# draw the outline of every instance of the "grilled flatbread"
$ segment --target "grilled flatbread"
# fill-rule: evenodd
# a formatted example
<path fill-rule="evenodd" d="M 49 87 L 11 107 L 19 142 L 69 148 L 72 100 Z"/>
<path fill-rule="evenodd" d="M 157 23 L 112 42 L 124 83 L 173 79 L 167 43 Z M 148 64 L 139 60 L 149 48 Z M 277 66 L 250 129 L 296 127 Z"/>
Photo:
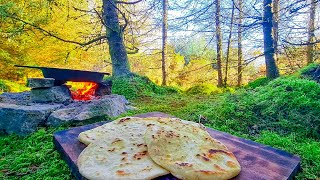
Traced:
<path fill-rule="evenodd" d="M 147 127 L 158 123 L 156 118 L 143 118 L 129 117 L 127 118 L 123 118 L 91 130 L 84 132 L 79 135 L 79 140 L 89 145 L 80 155 L 77 163 L 81 174 L 88 179 L 95 179 L 100 180 L 110 179 L 114 180 L 119 179 L 152 179 L 164 175 L 169 174 L 169 171 L 156 164 L 150 157 L 147 151 L 147 147 L 143 139 Z"/>
<path fill-rule="evenodd" d="M 221 143 L 210 136 L 203 128 L 199 127 L 193 123 L 188 124 L 181 120 L 176 119 L 164 122 L 160 125 L 156 125 L 149 127 L 145 135 L 145 139 L 150 157 L 158 164 L 172 173 L 176 177 L 180 179 L 188 179 L 192 180 L 197 179 L 229 179 L 239 174 L 240 170 L 240 166 L 234 155 Z"/>

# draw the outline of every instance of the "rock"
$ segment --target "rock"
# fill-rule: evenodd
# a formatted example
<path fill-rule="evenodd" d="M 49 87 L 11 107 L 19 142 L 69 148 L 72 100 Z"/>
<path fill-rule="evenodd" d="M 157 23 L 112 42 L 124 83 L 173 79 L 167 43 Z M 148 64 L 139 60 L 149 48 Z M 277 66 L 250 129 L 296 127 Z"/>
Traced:
<path fill-rule="evenodd" d="M 28 87 L 33 88 L 46 88 L 53 87 L 55 83 L 55 79 L 51 78 L 29 78 L 27 84 Z"/>
<path fill-rule="evenodd" d="M 30 92 L 22 92 L 20 93 L 2 93 L 0 96 L 0 103 L 19 104 L 17 105 L 27 105 L 31 103 L 30 96 Z"/>
<path fill-rule="evenodd" d="M 99 117 L 103 116 L 114 117 L 118 116 L 123 113 L 126 112 L 127 108 L 128 101 L 126 100 L 124 96 L 116 95 L 109 95 L 107 96 L 103 96 L 102 98 L 84 102 L 76 102 L 69 105 L 64 108 L 54 111 L 49 117 L 46 124 L 48 126 L 58 126 L 67 123 L 74 123 L 91 119 L 95 117 Z"/>
<path fill-rule="evenodd" d="M 0 131 L 4 131 L 5 133 L 12 134 L 14 133 L 20 135 L 26 135 L 35 131 L 36 131 L 38 126 L 44 125 L 45 122 L 47 118 L 50 114 L 51 112 L 61 107 L 63 105 L 49 105 L 45 104 L 29 106 L 10 104 L 4 103 L 0 103 Z"/>
<path fill-rule="evenodd" d="M 71 93 L 69 89 L 66 85 L 61 85 L 63 86 L 56 86 L 49 88 L 42 88 L 32 89 L 31 92 L 31 101 L 37 103 L 46 103 L 50 102 L 59 103 L 63 103 L 72 101 Z"/>
<path fill-rule="evenodd" d="M 313 80 L 317 82 L 318 83 L 320 83 L 320 65 L 319 65 L 316 67 L 310 68 L 310 69 L 302 74 L 303 76 Z"/>
<path fill-rule="evenodd" d="M 112 81 L 103 81 L 105 82 L 98 83 L 98 87 L 95 92 L 96 97 L 97 96 L 101 96 L 110 95 L 112 94 Z"/>

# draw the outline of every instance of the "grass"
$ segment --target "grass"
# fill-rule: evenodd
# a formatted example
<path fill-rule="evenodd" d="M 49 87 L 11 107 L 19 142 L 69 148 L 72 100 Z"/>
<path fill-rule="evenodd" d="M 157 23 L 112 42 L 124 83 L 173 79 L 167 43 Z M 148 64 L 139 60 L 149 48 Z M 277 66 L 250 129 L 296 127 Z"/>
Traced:
<path fill-rule="evenodd" d="M 299 155 L 302 159 L 302 171 L 297 175 L 296 179 L 316 179 L 320 177 L 320 118 L 320 85 L 314 82 L 296 77 L 287 77 L 279 78 L 273 81 L 258 80 L 261 82 L 253 82 L 253 85 L 236 91 L 231 93 L 224 93 L 205 95 L 207 93 L 189 94 L 182 93 L 170 88 L 163 88 L 152 84 L 144 78 L 135 77 L 128 81 L 122 79 L 114 81 L 113 91 L 123 95 L 130 99 L 133 105 L 139 108 L 139 110 L 129 112 L 123 116 L 154 111 L 159 111 L 171 114 L 180 118 L 193 121 L 198 121 L 200 115 L 203 116 L 202 123 L 209 127 L 241 137 L 249 139 L 287 151 L 291 153 Z M 35 133 L 24 138 L 18 137 L 13 135 L 7 136 L 2 136 L 0 140 L 0 147 L 4 147 L 0 153 L 0 179 L 72 179 L 70 172 L 66 165 L 60 158 L 59 154 L 53 149 L 52 136 L 53 132 L 69 127 L 62 127 L 58 129 L 51 128 L 47 129 L 40 129 Z"/>
<path fill-rule="evenodd" d="M 39 129 L 37 132 L 31 135 L 24 138 L 18 137 L 14 135 L 9 136 L 1 137 L 0 144 L 2 148 L 0 155 L 0 179 L 67 179 L 71 179 L 71 174 L 66 164 L 60 157 L 59 153 L 54 150 L 54 146 L 52 142 L 52 136 L 53 132 L 59 129 Z"/>

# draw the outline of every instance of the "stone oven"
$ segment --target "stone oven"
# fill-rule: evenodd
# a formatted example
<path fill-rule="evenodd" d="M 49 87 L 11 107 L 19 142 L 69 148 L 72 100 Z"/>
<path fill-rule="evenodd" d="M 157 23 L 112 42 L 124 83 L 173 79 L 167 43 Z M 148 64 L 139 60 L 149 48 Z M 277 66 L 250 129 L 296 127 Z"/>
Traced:
<path fill-rule="evenodd" d="M 53 68 L 47 68 L 56 71 L 55 74 L 49 74 L 39 67 L 30 67 L 33 68 L 38 68 L 42 70 L 45 78 L 29 78 L 27 84 L 32 90 L 20 93 L 4 93 L 0 95 L 0 132 L 8 134 L 14 133 L 20 135 L 26 135 L 37 130 L 38 127 L 57 126 L 67 123 L 75 124 L 76 123 L 101 117 L 116 117 L 132 108 L 124 96 L 118 95 L 112 95 L 111 91 L 112 85 L 112 81 L 103 81 L 103 75 L 97 79 L 91 79 L 90 74 L 94 74 L 98 72 L 72 70 Z"/>

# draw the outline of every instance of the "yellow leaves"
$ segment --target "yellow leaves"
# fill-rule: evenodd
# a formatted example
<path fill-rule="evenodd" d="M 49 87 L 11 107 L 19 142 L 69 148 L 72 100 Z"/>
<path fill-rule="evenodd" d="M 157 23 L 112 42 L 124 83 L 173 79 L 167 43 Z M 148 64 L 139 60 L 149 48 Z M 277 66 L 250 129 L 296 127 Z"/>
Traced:
<path fill-rule="evenodd" d="M 3 68 L 3 73 L 0 73 L 0 78 L 8 79 L 12 78 L 17 79 L 15 73 L 20 71 L 16 68 L 8 68 L 16 64 L 56 67 L 89 70 L 111 72 L 110 63 L 105 60 L 110 59 L 108 53 L 108 45 L 90 46 L 82 48 L 77 45 L 63 42 L 52 37 L 36 28 L 29 25 L 25 25 L 21 22 L 10 20 L 0 24 L 1 31 L 0 41 L 3 42 L 0 46 L 0 59 L 6 59 L 6 61 L 1 61 L 0 64 Z M 18 17 L 29 23 L 34 24 L 57 36 L 67 40 L 82 42 L 88 41 L 96 37 L 103 32 L 102 26 L 100 20 L 91 13 L 84 12 L 89 10 L 89 5 L 92 8 L 99 3 L 95 3 L 90 5 L 84 0 L 78 1 L 60 0 L 54 1 L 32 0 L 10 0 L 17 5 L 11 11 Z M 28 77 L 36 77 L 41 75 L 39 71 L 23 70 Z M 21 31 L 21 33 L 12 34 L 16 31 Z M 13 74 L 14 76 L 8 76 L 5 74 Z M 1 32 L 7 32 L 6 34 Z"/>

